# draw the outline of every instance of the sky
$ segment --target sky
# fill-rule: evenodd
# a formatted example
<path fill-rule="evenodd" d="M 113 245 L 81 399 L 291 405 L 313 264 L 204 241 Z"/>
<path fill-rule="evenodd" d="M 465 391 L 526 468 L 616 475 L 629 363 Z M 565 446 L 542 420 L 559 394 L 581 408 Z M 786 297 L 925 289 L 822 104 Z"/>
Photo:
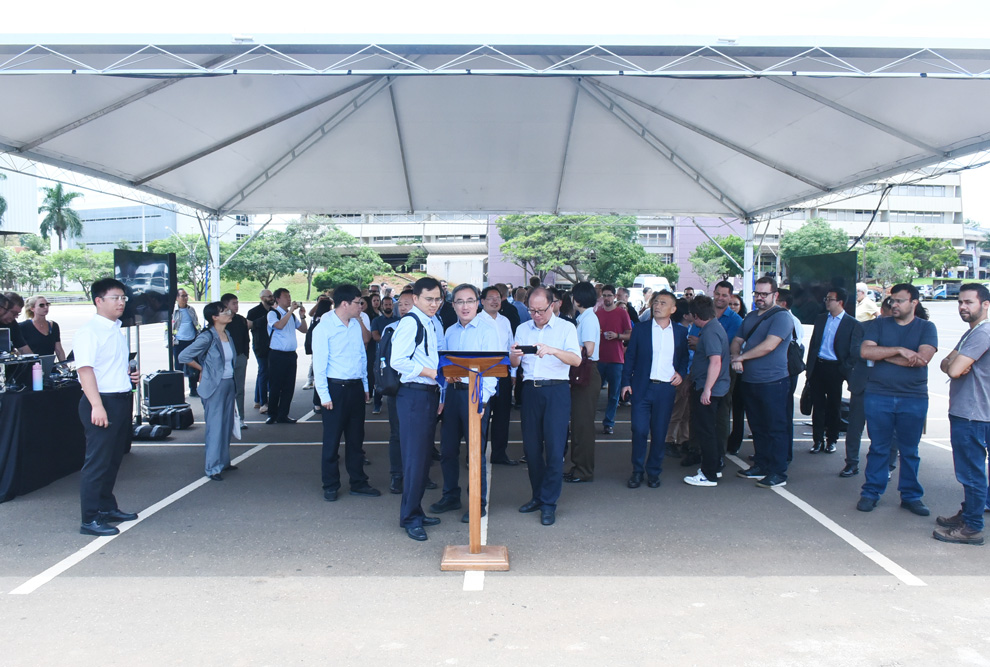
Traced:
<path fill-rule="evenodd" d="M 32 3 L 16 0 L 4 4 L 0 41 L 19 43 L 52 41 L 51 36 L 60 35 L 100 42 L 123 40 L 151 43 L 164 34 L 192 40 L 229 41 L 233 35 L 250 36 L 257 42 L 274 42 L 287 35 L 324 39 L 340 35 L 360 41 L 362 36 L 422 38 L 430 35 L 461 36 L 473 43 L 478 36 L 517 36 L 521 38 L 579 36 L 603 43 L 617 37 L 696 37 L 711 41 L 724 37 L 745 44 L 747 38 L 782 38 L 796 41 L 878 43 L 894 41 L 921 47 L 965 43 L 989 49 L 990 3 L 986 0 L 959 0 L 941 5 L 925 0 L 834 0 L 828 3 L 800 3 L 793 0 L 711 0 L 693 3 L 667 0 L 614 0 L 608 3 L 570 4 L 526 0 L 502 0 L 497 3 L 466 3 L 461 0 L 433 0 L 423 3 L 393 0 L 359 3 L 282 0 L 276 3 L 226 3 L 180 0 L 163 3 L 141 3 L 104 0 L 95 6 L 73 0 L 49 0 L 42 11 Z M 963 174 L 965 216 L 990 227 L 990 166 Z"/>

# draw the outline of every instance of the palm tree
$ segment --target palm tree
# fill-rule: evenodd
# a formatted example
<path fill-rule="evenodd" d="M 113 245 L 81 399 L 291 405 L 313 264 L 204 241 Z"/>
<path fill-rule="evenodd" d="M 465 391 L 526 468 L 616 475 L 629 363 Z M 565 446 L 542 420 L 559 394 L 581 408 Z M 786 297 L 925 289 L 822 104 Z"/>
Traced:
<path fill-rule="evenodd" d="M 60 182 L 53 187 L 41 187 L 45 194 L 45 199 L 38 212 L 47 214 L 40 224 L 40 232 L 43 238 L 48 239 L 53 231 L 58 236 L 58 249 L 63 250 L 63 239 L 67 237 L 78 237 L 83 233 L 82 222 L 77 212 L 70 207 L 71 202 L 78 197 L 84 196 L 79 192 L 65 192 Z"/>

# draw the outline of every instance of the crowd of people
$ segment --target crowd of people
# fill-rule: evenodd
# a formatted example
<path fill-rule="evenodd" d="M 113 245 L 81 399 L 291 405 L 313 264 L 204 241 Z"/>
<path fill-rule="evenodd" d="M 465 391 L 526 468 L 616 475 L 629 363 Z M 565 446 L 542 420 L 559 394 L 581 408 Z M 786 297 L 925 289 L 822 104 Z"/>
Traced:
<path fill-rule="evenodd" d="M 848 294 L 841 286 L 827 291 L 806 352 L 801 322 L 791 311 L 794 297 L 771 277 L 757 278 L 750 313 L 730 282 L 716 283 L 711 297 L 686 289 L 681 299 L 667 290 L 644 294 L 643 308 L 632 307 L 627 289 L 581 281 L 567 292 L 533 282 L 527 287 L 457 285 L 425 277 L 399 290 L 343 285 L 320 297 L 309 312 L 284 288 L 262 291 L 259 304 L 240 317 L 236 296 L 229 294 L 203 308 L 203 330 L 181 290 L 173 319 L 177 357 L 189 378 L 189 391 L 202 399 L 207 422 L 205 472 L 214 481 L 231 469 L 229 447 L 232 430 L 244 425 L 244 378 L 250 349 L 258 366 L 254 408 L 267 415 L 266 424 L 293 424 L 288 412 L 296 385 L 298 332 L 312 361 L 307 382 L 323 424 L 322 487 L 325 501 L 336 502 L 341 492 L 339 450 L 342 439 L 349 495 L 380 497 L 364 470 L 365 405 L 371 402 L 373 415 L 388 410 L 390 492 L 401 496 L 399 523 L 410 538 L 422 542 L 443 513 L 463 509 L 459 471 L 468 434 L 469 385 L 443 380 L 441 352 L 467 350 L 505 354 L 511 368 L 508 377 L 484 379 L 481 389 L 483 447 L 491 447 L 491 465 L 527 466 L 531 492 L 518 511 L 539 514 L 541 525 L 554 525 L 562 485 L 594 482 L 596 434 L 613 434 L 619 402 L 629 403 L 631 430 L 628 488 L 659 487 L 664 464 L 676 456 L 688 473 L 682 481 L 694 487 L 716 487 L 721 483 L 726 457 L 739 454 L 747 420 L 755 449 L 748 465 L 735 474 L 765 489 L 785 486 L 794 452 L 793 416 L 799 374 L 807 376 L 799 405 L 812 419 L 812 455 L 835 454 L 841 432 L 844 387 L 850 394 L 841 478 L 859 475 L 861 440 L 866 427 L 870 441 L 857 510 L 874 510 L 899 464 L 900 506 L 917 515 L 930 515 L 919 478 L 919 446 L 928 406 L 928 366 L 938 348 L 937 333 L 911 284 L 896 284 L 876 312 L 863 302 L 864 285 L 857 285 L 857 306 L 847 308 Z M 958 312 L 971 328 L 940 367 L 950 377 L 950 423 L 956 474 L 966 493 L 962 508 L 955 516 L 938 517 L 933 537 L 947 542 L 983 544 L 983 510 L 988 507 L 986 456 L 990 406 L 990 330 L 983 329 L 990 307 L 990 292 L 980 284 L 962 285 Z M 103 534 L 115 529 L 102 519 L 122 515 L 111 495 L 83 493 L 83 532 Z M 97 409 L 100 395 L 82 373 L 88 439 L 106 416 Z M 508 426 L 514 406 L 520 410 L 524 457 L 519 462 L 508 455 Z M 109 319 L 120 304 L 114 284 L 93 291 L 98 318 Z M 375 383 L 375 367 L 389 366 L 400 377 L 396 393 L 386 396 Z M 441 461 L 441 497 L 424 511 L 424 491 L 436 487 L 428 474 L 434 460 Z M 128 381 L 125 365 L 113 370 L 114 391 Z M 608 387 L 600 430 L 595 421 L 598 399 Z M 77 344 L 77 367 L 96 362 L 101 353 L 91 350 L 80 363 Z M 106 327 L 92 327 L 95 348 Z M 483 480 L 482 514 L 488 494 Z"/>

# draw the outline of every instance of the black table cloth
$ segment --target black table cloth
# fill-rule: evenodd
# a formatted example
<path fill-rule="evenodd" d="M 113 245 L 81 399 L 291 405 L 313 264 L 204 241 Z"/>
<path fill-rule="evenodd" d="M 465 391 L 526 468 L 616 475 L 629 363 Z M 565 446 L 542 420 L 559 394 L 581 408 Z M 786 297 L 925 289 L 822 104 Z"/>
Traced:
<path fill-rule="evenodd" d="M 40 392 L 0 393 L 0 503 L 27 493 L 81 469 L 85 455 L 85 436 L 78 415 L 78 406 L 82 392 L 78 384 Z"/>

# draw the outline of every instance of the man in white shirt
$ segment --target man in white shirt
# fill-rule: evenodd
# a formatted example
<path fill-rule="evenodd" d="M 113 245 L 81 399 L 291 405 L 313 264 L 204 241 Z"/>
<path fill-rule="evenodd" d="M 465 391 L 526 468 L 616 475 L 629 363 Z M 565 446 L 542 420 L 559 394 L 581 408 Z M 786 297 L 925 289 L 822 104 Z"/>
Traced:
<path fill-rule="evenodd" d="M 80 492 L 82 521 L 80 532 L 86 535 L 104 536 L 119 534 L 119 529 L 108 524 L 138 519 L 138 514 L 120 511 L 113 493 L 117 473 L 132 436 L 132 386 L 139 381 L 139 371 L 129 371 L 129 347 L 121 331 L 120 318 L 124 311 L 127 298 L 124 285 L 115 279 L 103 279 L 92 284 L 91 295 L 98 313 L 76 333 L 73 344 L 78 376 L 84 394 L 80 401 L 79 414 L 86 437 L 86 455 L 80 477 Z"/>
<path fill-rule="evenodd" d="M 290 291 L 284 288 L 278 288 L 274 293 L 276 304 L 268 313 L 267 320 L 270 337 L 269 364 L 269 416 L 265 424 L 286 423 L 296 423 L 288 415 L 295 386 L 297 359 L 296 349 L 297 343 L 296 331 L 306 334 L 308 328 L 305 309 L 303 305 L 292 301 Z M 292 312 L 298 312 L 298 319 Z"/>
<path fill-rule="evenodd" d="M 489 430 L 491 449 L 490 461 L 494 465 L 498 464 L 516 466 L 519 462 L 510 458 L 507 452 L 512 399 L 512 389 L 516 368 L 511 368 L 509 377 L 496 377 L 498 390 L 490 401 L 491 420 Z M 500 313 L 502 306 L 501 292 L 497 286 L 489 286 L 482 291 L 483 316 L 491 317 L 498 337 L 498 349 L 510 352 L 513 342 L 513 333 L 510 320 Z"/>
<path fill-rule="evenodd" d="M 512 366 L 522 366 L 524 377 L 521 415 L 524 451 L 526 455 L 533 498 L 518 509 L 522 514 L 541 510 L 541 523 L 547 527 L 555 522 L 555 512 L 563 481 L 563 459 L 570 413 L 569 368 L 580 365 L 581 359 L 576 328 L 570 323 L 554 315 L 552 311 L 553 297 L 549 290 L 540 286 L 529 294 L 528 310 L 531 319 L 520 324 L 516 332 L 515 344 L 511 351 Z M 523 346 L 535 348 L 535 352 L 524 354 Z"/>

